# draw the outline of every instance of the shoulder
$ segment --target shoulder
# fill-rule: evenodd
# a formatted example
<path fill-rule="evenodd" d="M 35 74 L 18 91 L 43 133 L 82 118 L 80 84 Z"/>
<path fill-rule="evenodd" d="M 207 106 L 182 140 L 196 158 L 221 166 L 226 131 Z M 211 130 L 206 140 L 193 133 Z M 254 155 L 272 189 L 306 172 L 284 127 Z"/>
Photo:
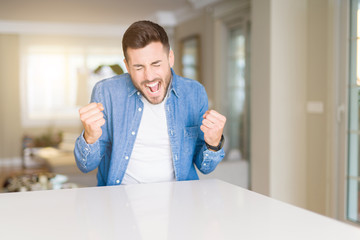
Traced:
<path fill-rule="evenodd" d="M 179 76 L 176 76 L 175 80 L 178 88 L 177 88 L 179 92 L 185 95 L 187 95 L 190 93 L 202 94 L 206 93 L 204 86 L 199 82 L 195 80 Z"/>
<path fill-rule="evenodd" d="M 208 99 L 206 91 L 203 85 L 199 82 L 195 80 L 190 79 L 179 76 L 175 76 L 174 79 L 174 88 L 178 97 L 179 101 L 190 109 L 193 109 L 194 112 L 197 112 L 199 108 L 202 109 L 207 109 L 208 107 Z"/>
<path fill-rule="evenodd" d="M 127 96 L 128 90 L 131 85 L 131 80 L 130 76 L 126 73 L 102 80 L 96 83 L 93 89 L 92 94 L 92 101 L 105 101 L 105 99 L 109 99 L 114 97 L 115 96 Z"/>
<path fill-rule="evenodd" d="M 130 74 L 124 73 L 126 74 L 117 75 L 113 77 L 105 79 L 102 80 L 96 83 L 95 87 L 96 89 L 111 90 L 115 88 L 124 87 L 129 84 L 127 83 L 132 80 L 131 79 L 129 75 Z"/>

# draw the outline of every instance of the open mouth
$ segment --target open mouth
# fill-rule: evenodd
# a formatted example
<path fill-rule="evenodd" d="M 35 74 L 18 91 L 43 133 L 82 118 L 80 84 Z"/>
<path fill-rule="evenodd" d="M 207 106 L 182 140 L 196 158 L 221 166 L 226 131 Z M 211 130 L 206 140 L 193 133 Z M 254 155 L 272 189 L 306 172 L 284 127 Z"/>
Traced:
<path fill-rule="evenodd" d="M 157 82 L 150 83 L 145 85 L 148 90 L 153 94 L 159 92 L 160 90 L 160 81 L 155 81 Z"/>

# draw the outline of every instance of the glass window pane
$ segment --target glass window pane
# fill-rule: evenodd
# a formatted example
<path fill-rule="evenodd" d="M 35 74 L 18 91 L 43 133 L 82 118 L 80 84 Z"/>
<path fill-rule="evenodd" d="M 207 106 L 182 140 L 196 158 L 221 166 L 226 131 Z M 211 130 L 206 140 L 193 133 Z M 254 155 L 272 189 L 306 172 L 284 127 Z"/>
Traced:
<path fill-rule="evenodd" d="M 355 132 L 353 131 L 358 131 L 360 130 L 359 127 L 360 126 L 359 121 L 360 120 L 359 116 L 360 115 L 356 113 L 360 113 L 360 87 L 355 87 L 350 87 L 349 92 L 350 93 L 349 98 L 349 113 L 350 111 L 349 120 L 349 125 L 350 131 Z"/>
<path fill-rule="evenodd" d="M 49 121 L 78 120 L 78 114 L 77 110 L 79 106 L 83 106 L 89 102 L 92 87 L 98 80 L 116 75 L 108 66 L 111 72 L 105 74 L 94 74 L 94 70 L 101 65 L 117 65 L 120 69 L 125 69 L 123 62 L 123 57 L 121 53 L 121 49 L 83 47 L 69 46 L 33 45 L 29 44 L 24 52 L 25 71 L 24 78 L 24 89 L 25 95 L 24 108 L 26 122 L 32 121 L 32 123 L 43 121 Z"/>
<path fill-rule="evenodd" d="M 348 147 L 348 156 L 347 189 L 347 218 L 352 221 L 360 222 L 359 206 L 360 184 L 360 168 L 360 158 L 359 154 L 360 144 L 359 137 L 360 139 L 360 116 L 359 118 L 360 112 L 360 50 L 359 46 L 360 42 L 360 29 L 359 0 L 351 0 L 350 23 L 350 53 L 349 92 L 349 102 Z"/>
<path fill-rule="evenodd" d="M 359 169 L 358 169 L 360 164 L 359 163 L 359 145 L 360 143 L 359 138 L 359 134 L 357 133 L 353 133 L 355 134 L 350 134 L 349 139 L 349 159 L 348 176 L 351 177 L 357 178 L 359 175 Z"/>
<path fill-rule="evenodd" d="M 202 81 L 200 80 L 199 71 L 199 65 L 200 59 L 199 61 L 200 44 L 199 40 L 200 41 L 198 36 L 195 36 L 182 40 L 182 56 L 181 60 L 182 68 L 182 76 L 199 81 Z"/>
<path fill-rule="evenodd" d="M 64 95 L 65 75 L 64 71 L 65 65 L 65 60 L 63 55 L 55 54 L 31 54 L 28 58 L 28 69 L 27 73 L 28 85 L 28 96 L 29 110 L 34 116 L 57 109 L 64 103 Z"/>
<path fill-rule="evenodd" d="M 243 32 L 243 30 L 240 26 L 229 30 L 229 37 L 228 62 L 228 74 L 226 90 L 227 95 L 226 103 L 227 111 L 226 109 L 227 122 L 225 132 L 227 139 L 227 145 L 228 159 L 236 159 L 249 160 L 249 128 L 250 130 L 249 120 L 250 114 L 248 109 L 249 101 L 248 83 L 246 77 L 246 37 Z"/>
<path fill-rule="evenodd" d="M 360 203 L 358 199 L 359 199 L 359 193 L 360 195 L 359 186 L 360 188 L 359 180 L 355 179 L 349 179 L 348 184 L 348 207 L 347 212 L 348 210 L 348 219 L 352 221 L 359 221 L 360 212 L 359 211 L 359 205 Z"/>

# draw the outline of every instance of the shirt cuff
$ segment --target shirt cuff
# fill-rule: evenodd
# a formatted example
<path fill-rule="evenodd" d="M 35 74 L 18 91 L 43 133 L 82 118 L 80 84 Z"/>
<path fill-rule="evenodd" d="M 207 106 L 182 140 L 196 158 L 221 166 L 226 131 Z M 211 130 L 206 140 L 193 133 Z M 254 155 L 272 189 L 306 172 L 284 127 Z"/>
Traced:
<path fill-rule="evenodd" d="M 90 152 L 94 152 L 98 145 L 98 141 L 92 144 L 88 144 L 85 139 L 84 136 L 84 130 L 83 130 L 79 138 L 79 143 L 78 141 L 79 147 L 79 148 L 83 157 L 83 159 L 87 159 L 86 158 Z"/>
<path fill-rule="evenodd" d="M 205 144 L 203 154 L 203 160 L 201 168 L 205 171 L 212 171 L 221 161 L 224 158 L 225 154 L 224 150 L 223 148 L 218 151 L 215 152 L 208 149 L 207 148 Z"/>

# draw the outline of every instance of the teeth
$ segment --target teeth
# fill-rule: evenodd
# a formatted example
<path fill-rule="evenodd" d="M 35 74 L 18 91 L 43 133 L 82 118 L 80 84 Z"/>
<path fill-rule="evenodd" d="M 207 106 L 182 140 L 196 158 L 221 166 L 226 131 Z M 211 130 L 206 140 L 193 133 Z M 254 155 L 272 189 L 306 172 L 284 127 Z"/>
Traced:
<path fill-rule="evenodd" d="M 148 84 L 145 86 L 149 87 L 153 87 L 156 86 L 159 82 L 156 82 L 152 84 Z"/>

